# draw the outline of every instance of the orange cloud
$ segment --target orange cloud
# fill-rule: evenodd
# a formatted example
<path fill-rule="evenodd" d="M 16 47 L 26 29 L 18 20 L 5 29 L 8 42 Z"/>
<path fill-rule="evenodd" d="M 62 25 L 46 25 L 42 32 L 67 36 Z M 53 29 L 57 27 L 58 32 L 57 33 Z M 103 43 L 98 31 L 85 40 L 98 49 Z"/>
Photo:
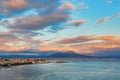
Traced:
<path fill-rule="evenodd" d="M 23 9 L 27 7 L 28 4 L 26 0 L 9 0 L 5 2 L 4 5 L 8 8 L 15 10 L 19 9 Z"/>
<path fill-rule="evenodd" d="M 68 23 L 72 26 L 79 26 L 87 22 L 87 20 L 73 20 Z"/>
<path fill-rule="evenodd" d="M 75 8 L 75 6 L 69 2 L 65 2 L 65 3 L 61 5 L 58 9 L 63 10 L 74 10 Z"/>
<path fill-rule="evenodd" d="M 60 41 L 52 42 L 50 44 L 42 45 L 38 47 L 38 50 L 45 51 L 73 51 L 79 53 L 83 53 L 87 54 L 92 53 L 97 53 L 99 51 L 106 51 L 112 49 L 116 49 L 120 48 L 120 38 L 113 36 L 100 36 L 96 37 L 86 36 L 78 36 L 80 37 L 76 37 L 64 39 Z M 96 41 L 101 41 L 99 42 Z"/>
<path fill-rule="evenodd" d="M 57 43 L 66 44 L 79 43 L 89 41 L 91 41 L 93 39 L 89 36 L 78 36 L 76 37 L 68 38 L 58 41 L 57 42 Z"/>
<path fill-rule="evenodd" d="M 42 42 L 42 40 L 40 39 L 33 39 L 28 36 L 27 35 L 22 38 L 20 38 L 15 35 L 10 31 L 6 31 L 8 32 L 0 32 L 0 51 L 22 51 L 26 50 L 31 49 L 33 45 L 36 46 L 41 44 Z"/>
<path fill-rule="evenodd" d="M 17 39 L 15 40 L 13 36 L 13 39 L 12 37 L 10 42 L 8 41 L 6 41 L 8 36 L 7 35 L 6 39 L 4 35 L 4 39 L 4 42 L 1 41 L 0 46 L 0 51 L 17 51 L 32 50 L 33 45 L 34 45 L 34 49 L 40 51 L 63 51 L 61 52 L 68 51 L 72 51 L 82 54 L 87 54 L 96 53 L 104 51 L 106 51 L 114 49 L 120 49 L 120 38 L 115 36 L 96 36 L 98 37 L 92 36 L 94 37 L 90 36 L 81 36 L 69 38 L 63 39 L 58 41 L 48 42 L 50 43 L 46 42 L 42 42 L 41 40 L 34 39 L 27 37 L 24 39 L 19 39 L 21 40 Z"/>
<path fill-rule="evenodd" d="M 6 51 L 15 52 L 22 51 L 30 49 L 30 46 L 28 45 L 17 46 L 15 45 L 7 45 L 3 44 L 1 45 L 0 43 L 0 51 Z"/>

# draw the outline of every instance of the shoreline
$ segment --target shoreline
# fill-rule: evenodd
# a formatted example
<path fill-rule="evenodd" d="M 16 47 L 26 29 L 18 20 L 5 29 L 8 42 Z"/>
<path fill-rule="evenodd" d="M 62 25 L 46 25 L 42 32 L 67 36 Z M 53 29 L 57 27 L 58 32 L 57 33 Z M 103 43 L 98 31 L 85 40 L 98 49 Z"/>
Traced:
<path fill-rule="evenodd" d="M 0 58 L 0 68 L 8 67 L 6 68 L 8 68 L 12 66 L 29 65 L 27 64 L 42 64 L 55 63 L 59 63 L 57 64 L 62 63 L 68 63 L 67 60 L 73 61 L 77 62 L 75 61 L 86 61 L 84 62 L 88 61 L 92 61 L 90 60 L 95 61 L 119 61 L 120 59 L 120 58 L 45 58 L 47 59 L 43 58 L 45 59 L 38 58 L 38 59 L 33 58 L 25 59 L 19 59 L 21 58 L 17 59 L 10 59 Z"/>

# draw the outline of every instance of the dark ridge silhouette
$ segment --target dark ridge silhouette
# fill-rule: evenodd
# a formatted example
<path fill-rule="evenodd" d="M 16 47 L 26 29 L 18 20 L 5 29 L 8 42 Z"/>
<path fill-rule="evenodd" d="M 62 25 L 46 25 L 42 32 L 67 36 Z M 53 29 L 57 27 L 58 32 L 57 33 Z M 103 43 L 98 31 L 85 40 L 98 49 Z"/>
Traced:
<path fill-rule="evenodd" d="M 52 51 L 49 51 L 45 52 L 25 52 L 13 53 L 3 53 L 8 55 L 0 55 L 1 58 L 90 58 L 93 56 L 89 56 L 81 54 L 76 53 L 71 51 L 65 52 L 60 52 Z M 28 53 L 26 54 L 30 53 L 28 54 L 36 54 L 34 55 L 24 55 L 24 54 Z M 22 53 L 23 55 L 20 54 Z"/>

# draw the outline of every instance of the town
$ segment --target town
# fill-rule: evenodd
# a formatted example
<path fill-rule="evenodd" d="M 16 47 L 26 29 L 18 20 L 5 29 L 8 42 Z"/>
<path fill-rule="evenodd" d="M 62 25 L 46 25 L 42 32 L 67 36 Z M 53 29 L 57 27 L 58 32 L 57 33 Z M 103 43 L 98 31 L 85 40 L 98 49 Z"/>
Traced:
<path fill-rule="evenodd" d="M 49 61 L 44 59 L 35 59 L 31 58 L 27 59 L 8 59 L 0 58 L 0 68 L 5 67 L 9 67 L 19 65 L 32 64 L 42 64 L 49 63 Z"/>

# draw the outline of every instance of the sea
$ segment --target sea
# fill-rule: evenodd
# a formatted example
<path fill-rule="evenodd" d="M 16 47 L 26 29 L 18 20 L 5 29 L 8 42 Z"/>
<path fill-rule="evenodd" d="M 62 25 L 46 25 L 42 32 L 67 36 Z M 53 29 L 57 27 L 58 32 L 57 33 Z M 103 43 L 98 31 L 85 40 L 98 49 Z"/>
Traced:
<path fill-rule="evenodd" d="M 120 60 L 98 60 L 96 61 L 92 60 L 88 60 L 90 61 L 68 61 L 68 63 L 57 63 L 41 64 L 24 65 L 19 66 L 15 66 L 11 68 L 4 68 L 0 69 L 0 80 L 120 80 Z"/>

